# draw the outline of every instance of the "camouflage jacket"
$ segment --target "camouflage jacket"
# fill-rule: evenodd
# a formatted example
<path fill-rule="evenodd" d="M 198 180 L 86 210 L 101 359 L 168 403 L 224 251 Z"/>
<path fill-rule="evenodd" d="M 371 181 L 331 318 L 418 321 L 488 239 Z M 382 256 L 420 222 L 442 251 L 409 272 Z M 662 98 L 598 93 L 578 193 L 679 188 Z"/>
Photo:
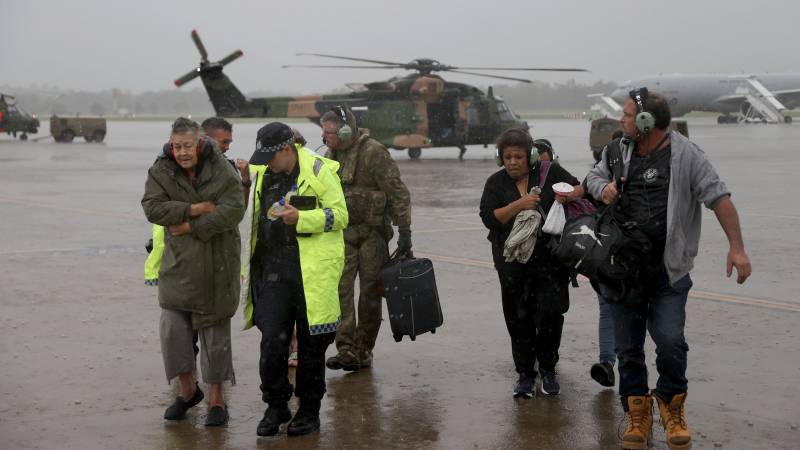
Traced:
<path fill-rule="evenodd" d="M 411 223 L 411 208 L 409 191 L 401 179 L 399 169 L 384 145 L 369 136 L 368 130 L 359 129 L 357 137 L 349 148 L 338 150 L 330 150 L 326 156 L 340 163 L 339 174 L 345 195 L 351 226 L 363 225 L 380 226 L 386 223 L 385 218 L 389 217 L 398 228 L 409 227 Z"/>

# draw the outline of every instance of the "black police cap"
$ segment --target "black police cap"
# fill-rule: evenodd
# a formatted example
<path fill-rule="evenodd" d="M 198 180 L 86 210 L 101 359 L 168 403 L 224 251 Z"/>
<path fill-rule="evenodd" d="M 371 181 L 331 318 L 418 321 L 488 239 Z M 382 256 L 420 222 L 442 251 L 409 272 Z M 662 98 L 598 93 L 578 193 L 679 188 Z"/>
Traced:
<path fill-rule="evenodd" d="M 289 126 L 280 122 L 272 122 L 262 127 L 257 134 L 255 150 L 250 159 L 250 164 L 261 165 L 266 165 L 271 161 L 277 152 L 287 145 L 292 145 L 294 141 L 294 134 Z"/>

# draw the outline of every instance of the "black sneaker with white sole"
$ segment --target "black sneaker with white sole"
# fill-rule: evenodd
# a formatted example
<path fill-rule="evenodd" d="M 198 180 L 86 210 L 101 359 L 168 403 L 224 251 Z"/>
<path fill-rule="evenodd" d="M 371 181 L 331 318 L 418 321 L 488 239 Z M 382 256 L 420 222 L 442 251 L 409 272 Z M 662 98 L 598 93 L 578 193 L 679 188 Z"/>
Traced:
<path fill-rule="evenodd" d="M 557 380 L 555 372 L 548 371 L 540 368 L 539 372 L 542 380 L 540 389 L 543 394 L 548 395 L 558 395 L 560 392 L 560 386 Z"/>
<path fill-rule="evenodd" d="M 528 374 L 520 374 L 517 382 L 514 388 L 513 392 L 514 398 L 533 398 L 535 393 L 534 377 Z"/>

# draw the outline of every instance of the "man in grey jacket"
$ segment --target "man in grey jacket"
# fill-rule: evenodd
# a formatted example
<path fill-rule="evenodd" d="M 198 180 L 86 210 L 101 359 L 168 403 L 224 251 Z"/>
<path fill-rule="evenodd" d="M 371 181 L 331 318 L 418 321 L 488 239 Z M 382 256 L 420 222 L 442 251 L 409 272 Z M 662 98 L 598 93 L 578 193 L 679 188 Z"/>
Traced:
<path fill-rule="evenodd" d="M 733 266 L 737 269 L 737 282 L 742 284 L 751 274 L 750 261 L 744 249 L 737 212 L 730 198 L 730 193 L 704 154 L 695 144 L 679 134 L 668 130 L 671 118 L 668 104 L 664 98 L 643 89 L 631 91 L 631 99 L 625 103 L 621 123 L 624 139 L 611 142 L 603 152 L 601 161 L 587 175 L 587 190 L 606 204 L 615 202 L 613 214 L 618 223 L 642 233 L 650 242 L 652 251 L 642 266 L 650 268 L 634 282 L 643 294 L 638 298 L 612 304 L 620 379 L 619 388 L 623 406 L 628 416 L 628 425 L 623 438 L 623 448 L 646 448 L 652 424 L 653 396 L 657 402 L 670 449 L 687 448 L 692 444 L 685 416 L 684 404 L 687 390 L 686 368 L 688 347 L 684 335 L 686 299 L 692 284 L 689 274 L 698 251 L 701 223 L 701 204 L 714 211 L 728 239 L 727 276 L 731 275 Z M 659 376 L 652 398 L 648 391 L 647 372 L 643 347 L 647 329 L 657 347 L 656 363 Z M 613 178 L 614 167 L 621 164 L 623 178 L 619 188 Z"/>

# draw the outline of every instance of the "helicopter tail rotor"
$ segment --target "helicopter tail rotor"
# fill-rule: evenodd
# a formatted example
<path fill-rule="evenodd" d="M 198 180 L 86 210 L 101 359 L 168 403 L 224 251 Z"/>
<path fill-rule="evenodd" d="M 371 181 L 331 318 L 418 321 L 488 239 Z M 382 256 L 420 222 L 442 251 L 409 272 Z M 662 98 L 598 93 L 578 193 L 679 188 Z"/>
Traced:
<path fill-rule="evenodd" d="M 242 50 L 236 50 L 227 56 L 223 58 L 217 62 L 219 65 L 224 66 L 243 56 L 243 54 Z"/>
<path fill-rule="evenodd" d="M 191 37 L 200 54 L 201 58 L 199 66 L 174 81 L 175 86 L 179 87 L 188 82 L 209 71 L 218 70 L 244 55 L 241 50 L 237 50 L 226 56 L 220 60 L 215 62 L 209 62 L 208 58 L 208 54 L 206 49 L 196 30 L 192 30 Z"/>
<path fill-rule="evenodd" d="M 201 71 L 201 67 L 197 67 L 191 71 L 175 80 L 174 81 L 175 87 L 179 87 L 188 82 L 199 76 Z"/>
<path fill-rule="evenodd" d="M 194 42 L 201 56 L 201 61 L 208 63 L 208 54 L 196 30 L 192 30 L 191 34 L 191 38 Z"/>

